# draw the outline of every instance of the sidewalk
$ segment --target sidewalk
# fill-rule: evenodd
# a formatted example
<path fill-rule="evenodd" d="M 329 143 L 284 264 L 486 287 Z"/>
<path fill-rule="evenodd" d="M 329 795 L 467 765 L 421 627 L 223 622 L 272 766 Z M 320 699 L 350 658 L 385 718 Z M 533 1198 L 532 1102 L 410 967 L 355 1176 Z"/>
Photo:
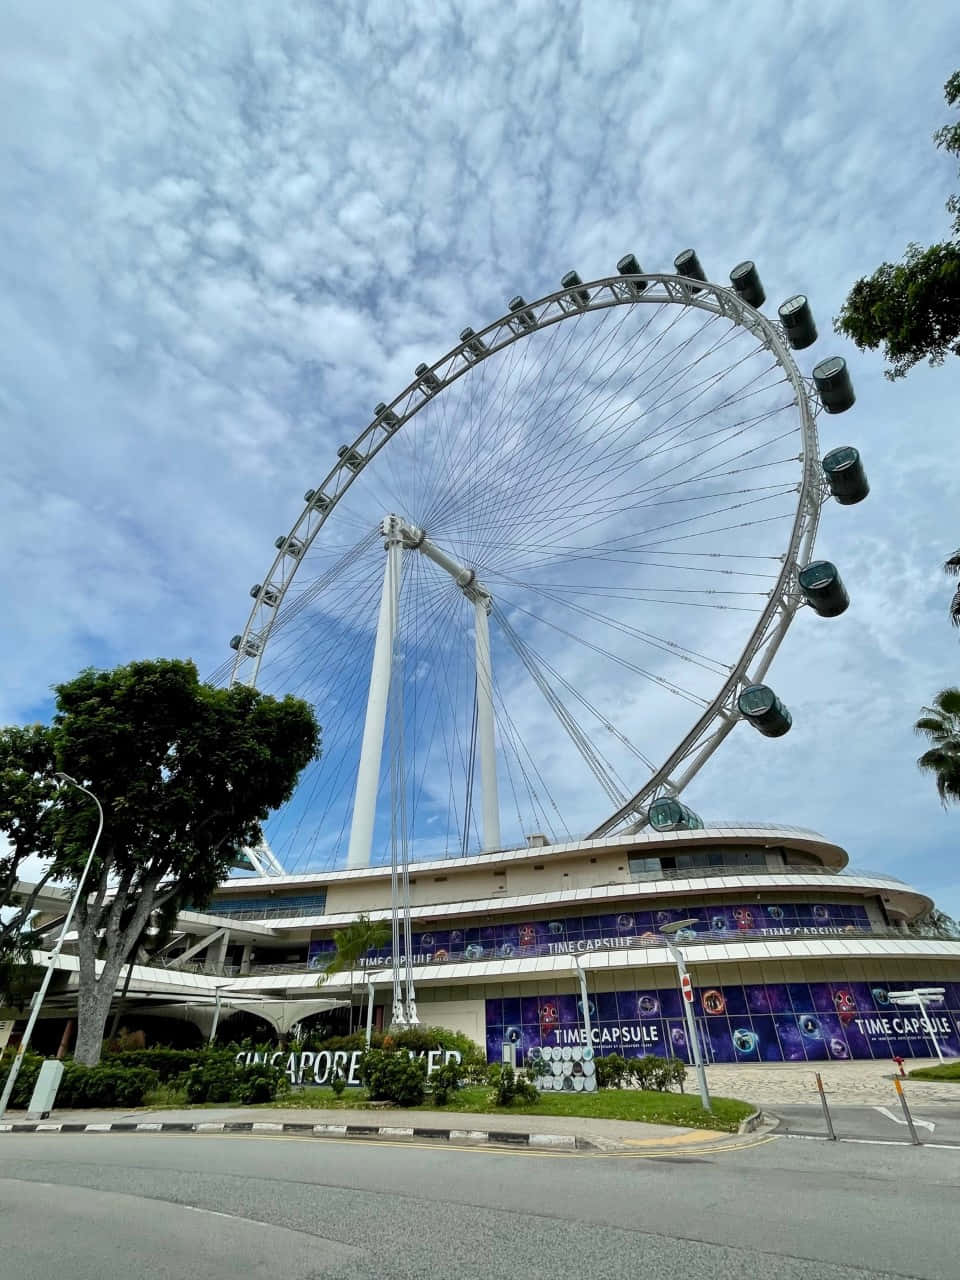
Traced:
<path fill-rule="evenodd" d="M 486 1143 L 564 1150 L 631 1151 L 642 1153 L 736 1146 L 754 1139 L 717 1131 L 583 1117 L 538 1116 L 534 1114 L 500 1115 L 402 1110 L 207 1107 L 176 1110 L 56 1110 L 46 1121 L 27 1121 L 25 1113 L 9 1112 L 0 1132 L 194 1132 L 198 1133 L 241 1132 L 398 1140 L 424 1139 L 463 1144 Z"/>
<path fill-rule="evenodd" d="M 791 1063 L 768 1063 L 714 1064 L 705 1068 L 711 1094 L 745 1098 L 759 1107 L 774 1108 L 778 1105 L 799 1105 L 818 1102 L 815 1074 L 819 1072 L 830 1101 L 837 1105 L 887 1105 L 895 1097 L 893 1078 L 899 1070 L 890 1059 Z M 960 1103 L 960 1086 L 946 1082 L 903 1079 L 903 1084 L 909 1095 L 925 1102 Z M 936 1060 L 924 1059 L 905 1060 L 904 1071 L 934 1065 Z"/>

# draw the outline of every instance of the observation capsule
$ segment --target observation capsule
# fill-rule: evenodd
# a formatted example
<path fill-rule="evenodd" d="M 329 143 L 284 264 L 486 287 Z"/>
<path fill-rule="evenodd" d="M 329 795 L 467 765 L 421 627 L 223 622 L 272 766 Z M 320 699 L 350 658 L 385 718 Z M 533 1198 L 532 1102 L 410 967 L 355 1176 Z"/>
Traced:
<path fill-rule="evenodd" d="M 798 572 L 798 580 L 800 588 L 805 600 L 820 617 L 835 617 L 845 612 L 849 605 L 849 597 L 835 565 L 828 561 L 818 560 L 810 563 Z"/>
<path fill-rule="evenodd" d="M 824 409 L 827 413 L 834 414 L 842 413 L 852 407 L 856 399 L 845 360 L 841 357 L 833 356 L 822 361 L 813 368 L 812 376 Z"/>
<path fill-rule="evenodd" d="M 652 802 L 648 810 L 648 821 L 656 831 L 689 830 L 703 829 L 704 824 L 701 818 L 684 804 L 671 797 L 663 797 Z"/>
<path fill-rule="evenodd" d="M 617 263 L 617 271 L 623 277 L 642 276 L 642 269 L 633 253 L 624 255 Z M 625 284 L 633 296 L 638 296 L 647 289 L 649 283 L 645 280 L 625 279 Z"/>
<path fill-rule="evenodd" d="M 817 341 L 818 333 L 806 295 L 799 294 L 787 299 L 777 310 L 789 344 L 795 350 L 805 349 Z"/>
<path fill-rule="evenodd" d="M 674 261 L 674 267 L 678 274 L 688 279 L 706 282 L 706 276 L 695 250 L 687 249 L 678 254 Z M 696 288 L 693 292 L 700 292 Z"/>
<path fill-rule="evenodd" d="M 766 295 L 754 262 L 750 260 L 745 260 L 734 267 L 730 274 L 731 283 L 734 289 L 741 298 L 753 307 L 760 307 L 766 301 Z"/>
<path fill-rule="evenodd" d="M 286 535 L 280 535 L 275 540 L 274 544 L 276 549 L 281 551 L 285 554 L 298 558 L 302 553 L 304 548 L 302 542 L 295 537 Z"/>
<path fill-rule="evenodd" d="M 863 500 L 869 493 L 869 485 L 858 450 L 852 446 L 840 446 L 830 451 L 822 460 L 822 468 L 832 495 L 840 505 L 853 505 Z"/>
<path fill-rule="evenodd" d="M 426 393 L 431 395 L 440 389 L 441 383 L 437 375 L 429 369 L 426 363 L 420 363 L 415 370 L 415 375 L 417 378 L 420 386 Z"/>
<path fill-rule="evenodd" d="M 476 335 L 474 330 L 468 326 L 461 331 L 460 336 L 460 341 L 466 344 L 466 349 L 474 356 L 478 358 L 483 356 L 487 352 L 487 347 L 483 340 Z"/>
<path fill-rule="evenodd" d="M 572 301 L 579 306 L 586 306 L 590 300 L 590 295 L 588 290 L 582 286 L 582 279 L 575 270 L 570 270 L 562 277 L 561 284 L 563 288 L 569 290 L 569 295 Z"/>
<path fill-rule="evenodd" d="M 343 464 L 356 473 L 361 469 L 364 460 L 362 456 L 358 451 L 347 445 L 343 445 L 337 450 L 338 456 Z"/>
<path fill-rule="evenodd" d="M 778 737 L 787 733 L 792 725 L 792 718 L 790 713 L 768 686 L 760 684 L 747 686 L 739 695 L 737 703 L 739 711 L 759 732 L 768 737 Z"/>
<path fill-rule="evenodd" d="M 380 402 L 375 406 L 374 411 L 375 418 L 385 427 L 392 428 L 399 424 L 399 419 L 395 412 L 387 407 L 384 402 Z"/>
<path fill-rule="evenodd" d="M 304 502 L 311 505 L 317 510 L 321 512 L 327 511 L 332 504 L 332 500 L 320 490 L 310 489 L 305 492 L 304 497 Z"/>
<path fill-rule="evenodd" d="M 261 641 L 256 637 L 250 635 L 244 643 L 242 636 L 238 634 L 232 637 L 230 641 L 230 647 L 236 651 L 240 651 L 242 645 L 242 652 L 244 656 L 251 657 L 256 657 L 259 653 L 261 649 Z"/>
<path fill-rule="evenodd" d="M 516 295 L 508 304 L 509 310 L 514 313 L 515 317 L 520 325 L 525 329 L 529 330 L 534 328 L 536 324 L 536 320 L 533 311 L 528 308 L 525 300 L 522 295 Z"/>

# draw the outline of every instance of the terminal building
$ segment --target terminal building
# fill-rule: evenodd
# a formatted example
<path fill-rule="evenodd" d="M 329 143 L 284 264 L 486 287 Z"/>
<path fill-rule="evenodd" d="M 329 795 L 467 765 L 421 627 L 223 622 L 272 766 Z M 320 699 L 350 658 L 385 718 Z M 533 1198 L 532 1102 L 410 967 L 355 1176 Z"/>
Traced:
<path fill-rule="evenodd" d="M 940 937 L 920 924 L 933 905 L 930 898 L 893 876 L 849 869 L 847 852 L 811 830 L 758 823 L 660 831 L 561 843 L 530 835 L 524 848 L 409 864 L 414 976 L 420 1021 L 463 1031 L 500 1061 L 504 1043 L 514 1045 L 520 1062 L 538 1048 L 573 1046 L 585 1042 L 579 966 L 585 981 L 595 1053 L 672 1054 L 689 1059 L 676 967 L 661 932 L 665 925 L 687 922 L 676 938 L 693 979 L 696 1025 L 706 1061 L 727 1063 L 934 1056 L 960 1058 L 960 940 Z M 179 939 L 161 958 L 167 976 L 197 983 L 206 996 L 218 985 L 235 1001 L 347 997 L 353 990 L 373 991 L 376 1026 L 390 1022 L 393 995 L 390 948 L 368 953 L 359 971 L 334 975 L 317 991 L 317 976 L 334 948 L 333 934 L 363 913 L 373 920 L 391 919 L 391 872 L 388 865 L 351 870 L 230 880 L 200 913 L 183 913 Z M 890 995 L 918 987 L 943 989 L 929 1004 L 927 1024 L 918 1008 L 897 1006 Z"/>

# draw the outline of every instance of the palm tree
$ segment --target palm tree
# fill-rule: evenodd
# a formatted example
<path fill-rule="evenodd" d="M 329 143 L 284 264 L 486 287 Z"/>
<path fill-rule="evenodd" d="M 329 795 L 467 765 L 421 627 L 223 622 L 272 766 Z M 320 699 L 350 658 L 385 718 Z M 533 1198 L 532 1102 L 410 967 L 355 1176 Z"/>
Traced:
<path fill-rule="evenodd" d="M 935 696 L 933 707 L 923 707 L 923 714 L 915 725 L 916 732 L 927 737 L 932 745 L 917 761 L 919 768 L 934 773 L 938 792 L 944 807 L 950 802 L 960 802 L 960 688 L 953 687 L 943 690 Z"/>
<path fill-rule="evenodd" d="M 951 620 L 954 626 L 960 627 L 960 587 L 958 587 L 952 598 L 949 610 Z M 944 570 L 948 575 L 960 577 L 960 548 L 954 554 L 947 559 L 944 565 Z"/>
<path fill-rule="evenodd" d="M 326 982 L 328 978 L 337 973 L 346 971 L 350 973 L 350 1031 L 353 1032 L 353 1018 L 354 974 L 366 952 L 382 948 L 391 937 L 391 927 L 388 921 L 371 921 L 368 915 L 361 913 L 356 921 L 342 929 L 335 931 L 333 937 L 336 949 L 331 960 L 316 982 L 318 986 Z"/>

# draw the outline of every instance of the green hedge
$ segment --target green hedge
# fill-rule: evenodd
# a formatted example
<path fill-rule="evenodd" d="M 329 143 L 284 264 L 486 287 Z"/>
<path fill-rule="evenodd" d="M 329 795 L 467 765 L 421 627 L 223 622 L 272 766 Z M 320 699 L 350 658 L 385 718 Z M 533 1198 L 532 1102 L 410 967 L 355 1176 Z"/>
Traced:
<path fill-rule="evenodd" d="M 106 1062 L 90 1068 L 69 1059 L 64 1064 L 64 1073 L 57 1096 L 57 1108 L 110 1107 L 114 1106 L 133 1107 L 141 1105 L 145 1094 L 157 1086 L 159 1077 L 156 1071 L 141 1067 L 128 1067 Z M 43 1058 L 27 1052 L 24 1058 L 11 1099 L 11 1107 L 25 1109 L 29 1104 Z M 13 1054 L 4 1056 L 0 1064 L 0 1075 L 5 1076 L 13 1060 Z"/>
<path fill-rule="evenodd" d="M 161 1083 L 166 1083 L 184 1074 L 197 1062 L 204 1050 L 175 1049 L 168 1047 L 157 1047 L 148 1049 L 112 1051 L 104 1055 L 103 1064 L 121 1066 L 125 1068 L 141 1068 L 155 1071 Z"/>

